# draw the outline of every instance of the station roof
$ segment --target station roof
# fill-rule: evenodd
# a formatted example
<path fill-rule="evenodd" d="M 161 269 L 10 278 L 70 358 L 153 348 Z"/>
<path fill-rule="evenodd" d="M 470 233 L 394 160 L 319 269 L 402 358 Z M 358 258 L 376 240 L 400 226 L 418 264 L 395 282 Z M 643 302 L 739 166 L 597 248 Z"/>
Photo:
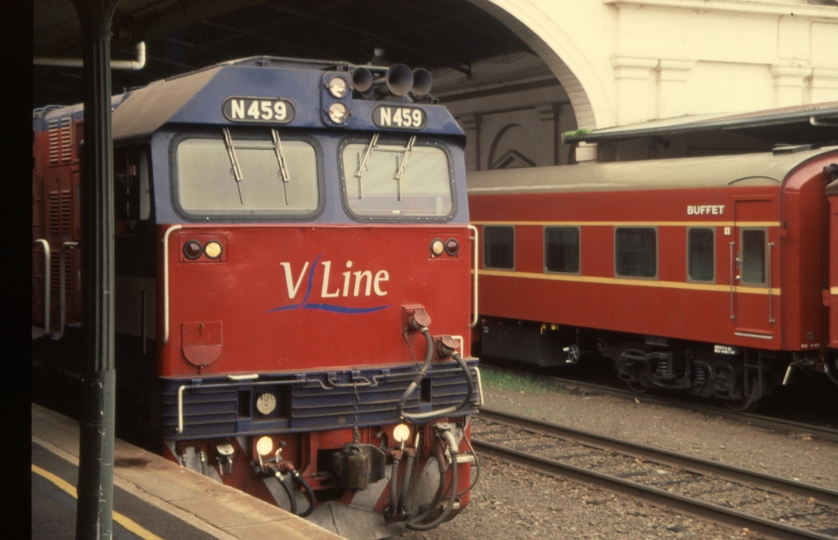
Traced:
<path fill-rule="evenodd" d="M 680 117 L 643 123 L 594 130 L 587 132 L 577 131 L 564 134 L 562 138 L 565 143 L 581 142 L 596 143 L 610 143 L 645 137 L 665 137 L 692 132 L 717 130 L 733 132 L 778 144 L 794 145 L 799 144 L 815 144 L 838 143 L 838 101 L 820 103 L 734 114 L 724 113 Z"/>
<path fill-rule="evenodd" d="M 468 74 L 474 61 L 499 55 L 530 50 L 516 35 L 489 14 L 466 0 L 319 0 L 315 2 L 308 0 L 121 0 L 113 21 L 111 47 L 114 59 L 131 58 L 133 44 L 146 43 L 146 66 L 140 71 L 112 70 L 113 94 L 188 72 L 235 59 L 262 55 L 343 61 L 359 65 L 369 63 L 375 48 L 382 48 L 390 61 L 427 69 L 451 68 Z M 80 23 L 73 4 L 70 0 L 34 0 L 33 56 L 52 58 L 81 58 Z M 55 103 L 70 104 L 82 101 L 82 69 L 34 66 L 34 107 Z"/>

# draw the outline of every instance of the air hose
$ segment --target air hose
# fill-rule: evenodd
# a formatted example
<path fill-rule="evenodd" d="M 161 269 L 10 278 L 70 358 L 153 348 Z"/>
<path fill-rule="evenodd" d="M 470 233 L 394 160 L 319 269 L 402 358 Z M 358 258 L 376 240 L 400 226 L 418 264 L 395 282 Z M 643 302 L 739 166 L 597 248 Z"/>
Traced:
<path fill-rule="evenodd" d="M 290 472 L 295 481 L 299 484 L 305 493 L 309 503 L 308 508 L 302 513 L 298 515 L 303 518 L 304 518 L 310 515 L 315 508 L 316 502 L 316 498 L 312 489 L 308 483 L 300 474 L 296 469 L 291 469 Z"/>
<path fill-rule="evenodd" d="M 421 368 L 400 399 L 397 405 L 397 412 L 402 419 L 417 424 L 426 423 L 440 417 L 458 412 L 469 405 L 474 391 L 474 382 L 468 366 L 458 353 L 454 352 L 453 357 L 465 375 L 467 384 L 467 390 L 463 399 L 458 405 L 446 407 L 438 410 L 412 414 L 404 412 L 403 409 L 410 397 L 425 377 L 430 367 L 433 354 L 433 340 L 428 329 L 423 327 L 422 332 L 426 339 L 427 349 L 425 360 Z"/>
<path fill-rule="evenodd" d="M 413 466 L 414 466 L 415 452 L 409 449 L 410 450 L 406 450 L 407 458 L 403 483 L 401 487 L 401 491 L 396 508 L 396 513 L 401 513 L 404 511 L 404 507 L 412 476 Z"/>
<path fill-rule="evenodd" d="M 428 510 L 413 520 L 406 521 L 406 527 L 412 530 L 427 531 L 436 527 L 448 519 L 457 496 L 458 470 L 457 458 L 458 452 L 458 445 L 453 435 L 450 431 L 446 430 L 441 432 L 441 436 L 445 439 L 448 445 L 451 456 L 452 464 L 450 468 L 452 472 L 451 476 L 450 495 L 445 508 L 439 517 L 433 521 L 428 523 L 418 523 L 417 521 L 427 516 L 436 506 L 441 498 L 444 491 L 445 481 L 445 476 L 444 466 L 445 460 L 444 456 L 438 456 L 437 458 L 440 464 L 440 484 L 434 499 L 433 503 Z"/>
<path fill-rule="evenodd" d="M 296 499 L 291 489 L 283 480 L 281 473 L 275 471 L 275 476 L 278 482 L 284 490 L 290 502 L 290 512 L 295 515 L 297 514 L 297 508 Z"/>
<path fill-rule="evenodd" d="M 390 489 L 390 511 L 394 514 L 398 511 L 398 476 L 401 453 L 400 451 L 394 451 L 392 455 L 392 463 Z M 405 485 L 409 478 L 405 478 Z"/>

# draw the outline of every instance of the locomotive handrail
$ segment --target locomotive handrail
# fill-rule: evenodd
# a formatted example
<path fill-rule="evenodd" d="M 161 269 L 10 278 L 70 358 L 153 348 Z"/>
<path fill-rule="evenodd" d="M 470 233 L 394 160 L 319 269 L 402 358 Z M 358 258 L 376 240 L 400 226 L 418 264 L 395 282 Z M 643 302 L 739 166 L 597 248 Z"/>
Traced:
<path fill-rule="evenodd" d="M 164 327 L 163 332 L 163 337 L 162 341 L 164 344 L 168 342 L 169 334 L 169 277 L 168 254 L 168 240 L 171 233 L 178 230 L 182 229 L 182 225 L 175 225 L 167 230 L 162 240 L 163 246 L 163 268 L 164 290 L 164 304 L 163 323 Z"/>
<path fill-rule="evenodd" d="M 51 269 L 50 258 L 51 256 L 49 242 L 45 239 L 38 239 L 33 242 L 33 247 L 36 245 L 41 245 L 44 250 L 44 259 L 45 263 L 44 270 L 44 325 L 45 335 L 50 335 L 50 316 L 51 312 L 50 297 L 50 273 Z"/>
<path fill-rule="evenodd" d="M 66 323 L 66 303 L 65 299 L 66 291 L 66 287 L 65 268 L 66 260 L 65 256 L 66 252 L 71 250 L 78 246 L 78 242 L 73 241 L 63 242 L 59 255 L 59 269 L 60 275 L 59 284 L 60 322 L 59 336 L 63 335 L 63 331 Z"/>
<path fill-rule="evenodd" d="M 734 292 L 735 288 L 735 271 L 734 267 L 735 263 L 735 242 L 730 242 L 730 316 L 731 320 L 735 320 Z"/>
<path fill-rule="evenodd" d="M 474 234 L 473 240 L 474 244 L 473 255 L 473 316 L 470 325 L 471 328 L 476 327 L 478 320 L 478 260 L 479 262 L 478 253 L 479 244 L 478 239 L 478 231 L 476 227 L 472 225 L 467 226 Z"/>
<path fill-rule="evenodd" d="M 771 263 L 774 245 L 774 242 L 769 242 L 768 245 L 767 276 L 768 296 L 768 321 L 771 325 L 775 323 L 773 316 L 772 298 L 771 279 Z"/>

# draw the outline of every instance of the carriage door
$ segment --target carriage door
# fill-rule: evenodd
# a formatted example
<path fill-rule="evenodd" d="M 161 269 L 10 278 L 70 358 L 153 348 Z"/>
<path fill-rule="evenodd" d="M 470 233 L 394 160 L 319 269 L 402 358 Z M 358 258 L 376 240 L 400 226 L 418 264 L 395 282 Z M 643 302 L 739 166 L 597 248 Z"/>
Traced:
<path fill-rule="evenodd" d="M 732 285 L 731 290 L 731 316 L 734 320 L 735 335 L 772 340 L 778 306 L 774 305 L 778 282 L 773 268 L 772 259 L 778 260 L 774 253 L 776 247 L 769 238 L 769 218 L 772 214 L 772 200 L 749 200 L 747 201 L 735 201 L 734 218 L 734 232 L 731 242 L 731 253 L 734 257 L 731 266 Z"/>

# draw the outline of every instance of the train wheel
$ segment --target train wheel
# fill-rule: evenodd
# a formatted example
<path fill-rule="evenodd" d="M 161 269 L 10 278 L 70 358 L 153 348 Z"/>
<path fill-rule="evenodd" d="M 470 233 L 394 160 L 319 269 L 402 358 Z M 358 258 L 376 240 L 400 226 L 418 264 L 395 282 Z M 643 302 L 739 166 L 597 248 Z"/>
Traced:
<path fill-rule="evenodd" d="M 752 395 L 744 396 L 738 399 L 732 400 L 725 400 L 724 402 L 726 407 L 731 410 L 737 412 L 746 412 L 753 411 L 757 406 L 759 402 L 759 399 L 754 397 L 752 390 Z M 758 383 L 756 377 L 752 377 L 751 382 L 751 388 L 754 389 Z M 742 392 L 742 383 L 740 380 L 737 384 L 738 389 Z"/>
<path fill-rule="evenodd" d="M 638 381 L 625 381 L 628 388 L 632 391 L 640 394 L 648 392 L 648 388 L 644 386 Z"/>

